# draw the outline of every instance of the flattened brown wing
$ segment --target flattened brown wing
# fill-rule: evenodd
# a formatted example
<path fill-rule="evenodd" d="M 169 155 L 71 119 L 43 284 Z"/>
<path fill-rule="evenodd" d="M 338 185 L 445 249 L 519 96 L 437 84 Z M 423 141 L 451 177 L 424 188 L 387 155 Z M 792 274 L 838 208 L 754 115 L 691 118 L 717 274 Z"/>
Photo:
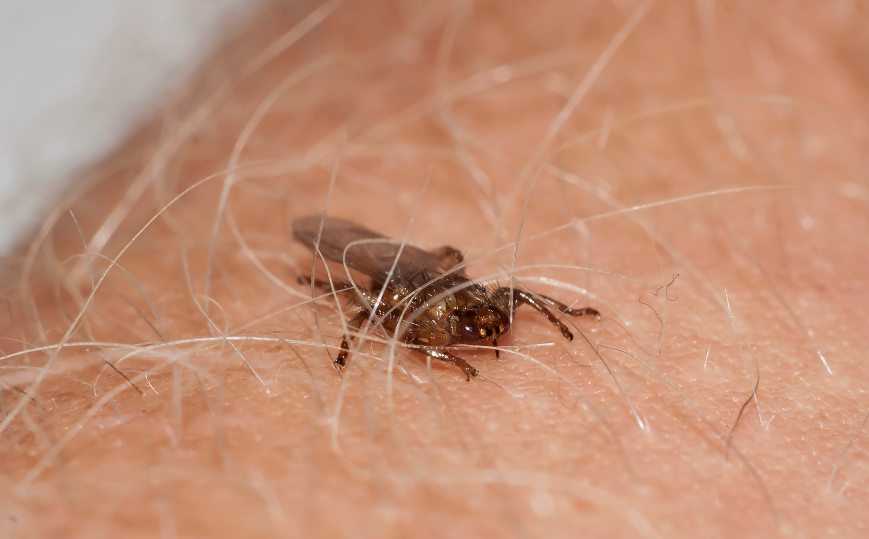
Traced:
<path fill-rule="evenodd" d="M 400 243 L 350 221 L 333 217 L 325 217 L 319 243 L 320 253 L 329 261 L 342 263 L 346 260 L 347 266 L 381 283 L 385 281 L 399 252 Z M 393 272 L 392 282 L 399 284 L 408 283 L 423 271 L 434 273 L 442 273 L 441 260 L 428 252 L 413 246 L 405 244 L 401 251 L 401 257 Z M 296 219 L 292 224 L 294 238 L 313 251 L 316 241 L 322 217 L 317 214 Z M 355 241 L 376 240 L 352 245 Z"/>

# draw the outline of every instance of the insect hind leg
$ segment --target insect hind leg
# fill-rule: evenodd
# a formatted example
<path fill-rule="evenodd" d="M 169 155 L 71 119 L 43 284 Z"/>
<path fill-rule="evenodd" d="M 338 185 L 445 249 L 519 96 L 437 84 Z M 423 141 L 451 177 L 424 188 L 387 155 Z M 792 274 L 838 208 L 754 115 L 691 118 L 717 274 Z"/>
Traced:
<path fill-rule="evenodd" d="M 313 280 L 314 286 L 322 290 L 329 291 L 336 291 L 340 292 L 347 288 L 352 288 L 349 283 L 341 281 L 335 280 L 332 282 L 315 278 L 311 280 L 311 277 L 305 275 L 301 275 L 297 277 L 297 282 L 302 285 L 310 285 Z"/>
<path fill-rule="evenodd" d="M 339 369 L 343 368 L 346 364 L 346 360 L 349 354 L 349 346 L 353 339 L 353 334 L 357 333 L 364 322 L 370 315 L 370 311 L 366 310 L 362 310 L 355 314 L 350 320 L 347 325 L 348 332 L 343 338 L 338 355 L 335 362 Z"/>
<path fill-rule="evenodd" d="M 365 298 L 361 298 L 355 288 L 349 283 L 344 281 L 334 280 L 330 283 L 330 281 L 314 278 L 313 283 L 315 287 L 329 293 L 339 293 L 343 294 L 354 304 L 361 307 L 367 307 L 368 303 Z M 312 279 L 307 276 L 301 275 L 296 279 L 299 284 L 310 286 Z"/>

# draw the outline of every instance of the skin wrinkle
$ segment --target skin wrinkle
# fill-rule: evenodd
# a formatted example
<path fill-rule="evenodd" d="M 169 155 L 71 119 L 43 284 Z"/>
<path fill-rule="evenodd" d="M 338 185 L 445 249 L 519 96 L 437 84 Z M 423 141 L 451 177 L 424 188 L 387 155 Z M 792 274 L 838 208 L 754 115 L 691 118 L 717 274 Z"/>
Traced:
<path fill-rule="evenodd" d="M 273 4 L 202 67 L 186 92 L 88 172 L 3 267 L 0 369 L 0 537 L 132 537 L 863 537 L 869 524 L 866 419 L 869 410 L 866 264 L 869 123 L 863 50 L 869 10 L 859 4 L 621 2 L 312 1 Z M 461 269 L 486 286 L 515 282 L 518 289 L 601 310 L 602 322 L 561 317 L 578 338 L 570 342 L 532 311 L 518 311 L 497 360 L 490 345 L 453 349 L 494 383 L 473 379 L 410 350 L 375 321 L 356 338 L 343 376 L 330 365 L 355 306 L 344 301 L 345 290 L 312 291 L 295 280 L 312 268 L 312 255 L 292 240 L 292 219 L 324 210 L 330 215 L 356 221 L 401 245 L 454 246 L 466 254 Z M 368 285 L 363 276 L 318 262 L 317 277 L 357 292 Z M 420 314 L 401 306 L 403 325 Z M 812 346 L 830 362 L 826 372 Z"/>

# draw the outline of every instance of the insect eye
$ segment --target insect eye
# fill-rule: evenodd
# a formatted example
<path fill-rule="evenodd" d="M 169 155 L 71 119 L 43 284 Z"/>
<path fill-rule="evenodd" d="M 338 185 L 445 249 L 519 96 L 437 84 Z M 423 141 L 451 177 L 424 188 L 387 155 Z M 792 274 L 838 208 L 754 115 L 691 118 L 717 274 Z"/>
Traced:
<path fill-rule="evenodd" d="M 485 337 L 485 328 L 480 327 L 477 318 L 478 312 L 473 309 L 467 309 L 462 314 L 459 323 L 459 330 L 460 336 L 463 342 L 473 342 Z"/>

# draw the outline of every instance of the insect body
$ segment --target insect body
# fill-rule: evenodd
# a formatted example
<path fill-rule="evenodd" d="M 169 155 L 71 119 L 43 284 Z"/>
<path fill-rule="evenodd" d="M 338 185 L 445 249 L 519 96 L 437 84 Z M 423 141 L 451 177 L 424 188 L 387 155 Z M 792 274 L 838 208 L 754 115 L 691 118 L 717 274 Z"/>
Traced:
<path fill-rule="evenodd" d="M 294 220 L 292 228 L 295 239 L 313 251 L 318 251 L 328 261 L 343 263 L 371 279 L 369 289 L 353 289 L 349 283 L 337 281 L 333 283 L 336 290 L 344 289 L 361 309 L 348 323 L 348 330 L 355 334 L 371 316 L 371 309 L 377 304 L 375 318 L 390 332 L 402 331 L 399 337 L 412 348 L 439 360 L 451 363 L 463 370 L 468 380 L 478 371 L 462 359 L 450 353 L 447 348 L 457 344 L 474 344 L 492 342 L 498 356 L 497 341 L 510 328 L 509 312 L 524 304 L 534 307 L 569 340 L 573 339 L 572 333 L 548 308 L 553 308 L 572 316 L 594 316 L 600 320 L 600 313 L 593 308 L 573 309 L 548 297 L 506 287 L 488 289 L 470 279 L 458 265 L 464 260 L 462 254 L 454 248 L 446 246 L 430 251 L 398 243 L 357 224 L 340 218 L 309 216 Z M 345 366 L 352 336 L 345 335 L 335 363 L 339 369 Z M 330 283 L 314 279 L 314 285 L 327 290 L 333 289 Z"/>

